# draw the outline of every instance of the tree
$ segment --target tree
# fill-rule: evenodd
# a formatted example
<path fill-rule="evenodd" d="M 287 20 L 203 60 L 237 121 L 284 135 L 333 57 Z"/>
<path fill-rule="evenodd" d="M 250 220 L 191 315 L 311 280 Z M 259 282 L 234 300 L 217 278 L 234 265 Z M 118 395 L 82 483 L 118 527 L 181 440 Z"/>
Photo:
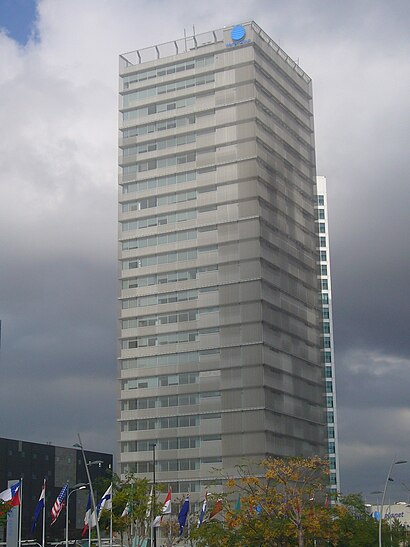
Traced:
<path fill-rule="evenodd" d="M 137 478 L 131 474 L 121 481 L 118 476 L 114 475 L 113 480 L 112 516 L 113 526 L 113 532 L 120 536 L 121 545 L 124 545 L 124 539 L 126 539 L 129 547 L 131 547 L 133 538 L 135 538 L 135 547 L 140 547 L 150 535 L 151 514 L 159 515 L 162 505 L 156 500 L 150 500 L 150 485 L 147 479 Z M 103 511 L 101 516 L 100 527 L 109 531 L 110 523 L 110 511 Z M 98 490 L 104 492 L 110 483 L 102 482 L 98 486 Z M 126 515 L 122 516 L 124 512 L 127 507 Z M 151 513 L 151 503 L 153 505 Z"/>
<path fill-rule="evenodd" d="M 6 524 L 7 520 L 7 516 L 9 512 L 12 508 L 12 502 L 10 501 L 6 502 L 2 500 L 0 500 L 0 526 L 2 526 Z"/>
<path fill-rule="evenodd" d="M 328 472 L 328 461 L 317 457 L 312 458 L 268 458 L 255 468 L 249 464 L 237 466 L 237 477 L 226 479 L 227 495 L 223 498 L 224 512 L 224 521 L 210 523 L 193 532 L 199 546 L 225 545 L 231 547 L 241 546 L 252 547 L 269 547 L 285 545 L 296 545 L 303 547 L 307 537 L 317 540 L 321 538 L 329 542 L 333 541 L 332 511 L 324 506 Z M 231 501 L 240 496 L 234 509 Z"/>
<path fill-rule="evenodd" d="M 334 523 L 338 540 L 335 545 L 339 547 L 372 547 L 378 544 L 378 521 L 373 518 L 367 511 L 361 495 L 357 494 L 351 494 L 346 496 L 342 496 L 334 509 L 335 514 Z M 383 526 L 383 544 L 390 545 L 393 547 L 401 546 L 406 538 L 406 532 L 405 528 L 399 521 L 395 520 L 389 528 Z"/>

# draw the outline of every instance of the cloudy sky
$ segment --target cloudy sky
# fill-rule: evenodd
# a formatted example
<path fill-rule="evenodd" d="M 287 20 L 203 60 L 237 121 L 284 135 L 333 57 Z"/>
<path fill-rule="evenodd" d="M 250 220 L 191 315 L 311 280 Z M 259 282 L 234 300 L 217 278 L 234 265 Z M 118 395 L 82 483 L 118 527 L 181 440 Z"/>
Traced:
<path fill-rule="evenodd" d="M 313 78 L 318 172 L 327 176 L 329 196 L 342 484 L 343 492 L 381 490 L 392 457 L 410 460 L 410 340 L 409 331 L 410 233 L 409 134 L 410 118 L 410 3 L 406 0 L 287 0 L 234 0 L 197 2 L 177 0 L 0 0 L 0 317 L 2 321 L 2 345 L 0 367 L 0 436 L 66 445 L 74 444 L 78 431 L 88 449 L 115 451 L 116 301 L 116 167 L 118 54 L 182 37 L 185 29 L 201 32 L 253 19 Z M 408 498 L 400 482 L 410 485 L 410 464 L 395 469 L 395 498 Z"/>

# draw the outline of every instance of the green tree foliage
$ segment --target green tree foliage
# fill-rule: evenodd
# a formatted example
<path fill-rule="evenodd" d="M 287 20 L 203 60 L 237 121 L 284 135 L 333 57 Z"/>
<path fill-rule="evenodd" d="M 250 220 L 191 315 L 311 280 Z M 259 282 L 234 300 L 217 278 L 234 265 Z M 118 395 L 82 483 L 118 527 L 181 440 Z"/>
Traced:
<path fill-rule="evenodd" d="M 124 480 L 120 480 L 115 474 L 113 478 L 112 521 L 113 534 L 119 536 L 121 545 L 123 545 L 125 540 L 130 547 L 132 544 L 132 538 L 135 537 L 135 547 L 140 547 L 150 535 L 150 526 L 152 515 L 156 515 L 160 514 L 162 505 L 156 500 L 151 500 L 150 493 L 151 488 L 148 480 L 137 478 L 130 474 Z M 100 522 L 100 527 L 108 532 L 110 527 L 110 511 L 102 511 Z M 98 495 L 105 491 L 111 481 L 111 476 L 108 483 L 105 479 L 97 485 Z M 128 510 L 126 515 L 122 516 L 126 507 Z"/>

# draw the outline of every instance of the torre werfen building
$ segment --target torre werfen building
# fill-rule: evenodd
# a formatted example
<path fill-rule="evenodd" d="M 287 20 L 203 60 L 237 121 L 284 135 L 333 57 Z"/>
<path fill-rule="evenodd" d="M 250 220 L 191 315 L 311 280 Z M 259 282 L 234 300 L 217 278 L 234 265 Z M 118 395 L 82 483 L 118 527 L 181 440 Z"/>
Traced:
<path fill-rule="evenodd" d="M 119 438 L 120 442 L 119 471 L 148 475 L 152 470 L 152 444 L 156 445 L 157 479 L 172 484 L 174 492 L 200 492 L 215 475 L 213 469 L 222 468 L 227 474 L 245 459 L 259 460 L 265 456 L 323 455 L 327 453 L 325 383 L 321 352 L 322 316 L 318 270 L 318 248 L 315 224 L 316 178 L 311 78 L 253 22 L 213 31 L 120 56 L 119 221 Z"/>

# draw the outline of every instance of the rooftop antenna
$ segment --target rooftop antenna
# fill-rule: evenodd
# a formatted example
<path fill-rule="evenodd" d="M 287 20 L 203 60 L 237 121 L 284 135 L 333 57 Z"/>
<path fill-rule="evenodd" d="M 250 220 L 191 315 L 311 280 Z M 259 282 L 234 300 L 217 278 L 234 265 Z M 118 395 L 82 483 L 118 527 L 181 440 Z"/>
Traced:
<path fill-rule="evenodd" d="M 195 26 L 194 25 L 192 26 L 193 30 L 193 36 L 195 36 L 196 35 L 195 30 Z"/>
<path fill-rule="evenodd" d="M 186 30 L 184 27 L 184 36 L 185 48 L 185 52 L 187 52 L 187 41 Z"/>

